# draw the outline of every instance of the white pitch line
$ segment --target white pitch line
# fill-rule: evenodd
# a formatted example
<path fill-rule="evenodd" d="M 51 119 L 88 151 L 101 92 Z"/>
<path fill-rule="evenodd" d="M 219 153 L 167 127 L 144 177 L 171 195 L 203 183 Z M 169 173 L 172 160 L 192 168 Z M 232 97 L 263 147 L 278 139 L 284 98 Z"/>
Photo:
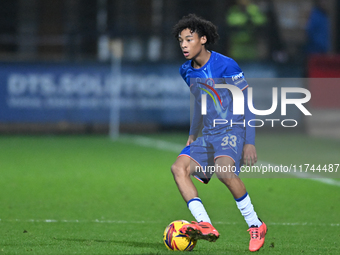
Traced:
<path fill-rule="evenodd" d="M 114 220 L 101 220 L 97 219 L 93 220 L 71 220 L 41 219 L 25 219 L 27 220 L 19 219 L 0 219 L 1 222 L 15 222 L 38 223 L 91 223 L 114 224 L 163 224 L 163 222 L 157 221 L 134 221 Z M 340 227 L 340 223 L 321 223 L 299 222 L 291 222 L 293 223 L 285 222 L 268 222 L 267 225 L 288 226 L 319 226 L 336 227 Z M 219 225 L 238 225 L 245 224 L 242 222 L 214 222 L 214 224 Z"/>
<path fill-rule="evenodd" d="M 327 223 L 319 223 L 297 222 L 292 223 L 286 222 L 278 223 L 272 222 L 268 222 L 267 225 L 287 226 L 327 226 L 336 227 L 340 227 L 340 224 L 338 223 L 331 223 L 325 224 Z M 236 225 L 241 223 L 235 223 L 237 222 L 232 223 L 228 222 L 214 222 L 214 226 L 215 224 L 228 225 Z"/>
<path fill-rule="evenodd" d="M 303 178 L 319 182 L 335 186 L 340 186 L 340 182 L 336 180 L 330 178 L 326 178 L 320 175 L 316 174 L 312 174 L 305 172 L 285 172 L 285 174 L 291 175 L 299 178 Z M 268 165 L 270 165 L 274 167 L 280 167 L 280 165 L 275 164 L 268 162 L 262 161 L 258 161 L 259 164 Z"/>
<path fill-rule="evenodd" d="M 183 145 L 176 143 L 166 141 L 162 140 L 156 139 L 140 136 L 123 136 L 122 141 L 127 141 L 141 146 L 146 147 L 154 148 L 167 151 L 175 152 L 179 154 L 181 151 L 185 146 L 184 142 Z"/>
<path fill-rule="evenodd" d="M 185 144 L 180 144 L 166 141 L 158 139 L 156 139 L 140 136 L 123 136 L 122 141 L 127 141 L 141 146 L 146 147 L 154 148 L 167 151 L 175 152 L 179 154 L 181 151 L 185 146 Z M 321 176 L 315 174 L 311 174 L 303 172 L 302 173 L 296 172 L 292 172 L 290 173 L 286 173 L 292 175 L 299 178 L 306 178 L 310 180 L 330 185 L 335 186 L 339 186 L 340 188 L 340 181 L 335 180 L 330 178 L 325 178 Z M 280 166 L 269 162 L 260 161 L 257 163 L 267 164 L 265 165 Z"/>
<path fill-rule="evenodd" d="M 101 220 L 97 219 L 93 220 L 68 220 L 62 219 L 64 220 L 48 219 L 25 219 L 27 220 L 19 219 L 0 219 L 0 222 L 23 222 L 34 223 L 32 222 L 39 223 L 99 223 L 118 224 L 152 224 L 161 223 L 159 222 L 154 222 L 148 221 L 150 222 L 142 221 L 134 221 L 114 220 Z"/>

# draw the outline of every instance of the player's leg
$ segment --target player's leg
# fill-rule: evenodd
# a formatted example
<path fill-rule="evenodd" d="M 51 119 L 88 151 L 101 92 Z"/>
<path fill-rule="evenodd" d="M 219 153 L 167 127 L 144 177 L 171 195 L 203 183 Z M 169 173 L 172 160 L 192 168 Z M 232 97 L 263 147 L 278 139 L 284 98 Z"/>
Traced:
<path fill-rule="evenodd" d="M 235 169 L 234 161 L 230 157 L 225 156 L 216 158 L 216 164 L 215 168 L 216 174 L 220 181 L 226 185 L 232 194 L 241 212 L 249 226 L 256 225 L 261 225 L 261 223 L 258 219 L 257 215 L 251 203 L 244 184 L 240 178 L 234 173 L 233 169 Z M 219 172 L 218 169 L 222 169 Z M 249 201 L 246 204 L 245 201 Z"/>
<path fill-rule="evenodd" d="M 201 200 L 198 196 L 198 193 L 196 188 L 192 181 L 191 177 L 195 172 L 200 167 L 198 163 L 190 157 L 190 146 L 187 146 L 181 153 L 174 164 L 172 165 L 171 170 L 178 188 L 183 198 L 187 203 L 189 209 L 197 222 L 192 222 L 192 224 L 184 225 L 180 230 L 181 232 L 194 239 L 204 239 L 210 241 L 216 241 L 219 236 L 219 234 L 215 228 L 211 224 L 210 219 L 205 209 Z M 202 174 L 198 174 L 197 179 L 203 179 L 207 183 L 210 179 L 205 178 Z"/>
<path fill-rule="evenodd" d="M 191 178 L 192 173 L 197 165 L 197 163 L 192 160 L 186 153 L 185 155 L 185 149 L 184 149 L 171 168 L 172 173 L 177 186 L 179 190 L 189 209 L 197 222 L 207 222 L 212 223 L 207 213 L 201 200 L 198 196 L 197 190 Z"/>
<path fill-rule="evenodd" d="M 220 156 L 222 157 L 217 157 L 215 161 L 215 169 L 216 175 L 220 181 L 226 185 L 232 194 L 235 199 L 242 197 L 246 192 L 246 189 L 244 184 L 238 176 L 234 173 L 236 168 L 233 159 L 227 156 Z"/>
<path fill-rule="evenodd" d="M 216 158 L 215 165 L 216 174 L 220 181 L 226 185 L 232 194 L 240 211 L 243 216 L 249 227 L 250 238 L 249 249 L 251 251 L 257 251 L 263 246 L 267 229 L 266 224 L 261 221 L 258 217 L 251 202 L 250 198 L 247 192 L 244 184 L 238 176 L 239 170 L 236 166 L 232 158 L 225 156 Z"/>
<path fill-rule="evenodd" d="M 196 188 L 191 179 L 190 162 L 191 160 L 189 156 L 184 155 L 180 155 L 175 162 L 171 167 L 171 171 L 172 173 L 177 186 L 183 198 L 186 202 L 187 203 L 192 199 L 199 196 Z M 194 162 L 191 164 L 195 164 Z"/>

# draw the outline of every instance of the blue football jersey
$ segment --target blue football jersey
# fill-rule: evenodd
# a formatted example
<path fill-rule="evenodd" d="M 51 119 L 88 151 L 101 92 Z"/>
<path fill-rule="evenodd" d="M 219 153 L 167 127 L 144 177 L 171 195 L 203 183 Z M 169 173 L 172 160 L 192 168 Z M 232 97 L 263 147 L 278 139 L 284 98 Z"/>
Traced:
<path fill-rule="evenodd" d="M 202 122 L 203 120 L 203 134 L 213 134 L 220 133 L 231 128 L 230 123 L 245 123 L 248 133 L 248 129 L 255 129 L 247 126 L 247 122 L 244 122 L 245 118 L 245 115 L 237 115 L 233 114 L 233 98 L 231 92 L 225 88 L 215 88 L 215 84 L 230 84 L 236 86 L 241 90 L 246 92 L 248 85 L 243 73 L 237 63 L 232 59 L 216 52 L 212 51 L 209 61 L 202 67 L 198 69 L 192 67 L 192 61 L 190 60 L 184 63 L 180 68 L 180 73 L 183 78 L 189 87 L 191 92 L 195 98 L 194 112 L 190 130 L 190 134 L 194 134 L 197 135 Z M 205 116 L 201 114 L 201 104 L 202 94 L 206 94 L 207 111 Z M 254 144 L 255 130 L 249 130 L 249 133 L 254 133 L 246 143 Z M 239 129 L 244 132 L 245 128 L 243 124 L 233 124 L 233 129 Z M 228 122 L 224 124 L 219 124 L 214 126 L 214 120 L 219 119 L 227 120 Z M 245 112 L 249 111 L 247 104 L 245 104 Z"/>

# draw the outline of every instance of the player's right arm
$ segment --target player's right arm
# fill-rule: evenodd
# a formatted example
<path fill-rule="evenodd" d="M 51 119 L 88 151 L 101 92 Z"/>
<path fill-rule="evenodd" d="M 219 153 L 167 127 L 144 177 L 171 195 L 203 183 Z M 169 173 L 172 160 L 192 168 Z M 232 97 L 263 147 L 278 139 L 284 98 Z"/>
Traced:
<path fill-rule="evenodd" d="M 193 116 L 191 123 L 188 140 L 187 141 L 186 146 L 190 145 L 191 143 L 195 141 L 197 137 L 201 127 L 203 118 L 202 119 L 201 111 L 201 107 L 199 102 L 195 99 L 194 105 Z M 190 63 L 188 60 L 187 62 L 182 65 L 179 69 L 179 71 L 181 76 L 188 86 L 190 89 L 190 76 L 187 75 L 187 70 Z"/>
<path fill-rule="evenodd" d="M 186 145 L 187 147 L 189 145 L 196 140 L 197 136 L 193 135 L 189 135 Z"/>
<path fill-rule="evenodd" d="M 202 122 L 203 117 L 202 117 L 201 113 L 200 106 L 199 102 L 196 99 L 195 102 L 193 116 L 192 122 L 190 128 L 189 137 L 186 145 L 190 145 L 193 141 L 195 141 L 198 135 Z"/>

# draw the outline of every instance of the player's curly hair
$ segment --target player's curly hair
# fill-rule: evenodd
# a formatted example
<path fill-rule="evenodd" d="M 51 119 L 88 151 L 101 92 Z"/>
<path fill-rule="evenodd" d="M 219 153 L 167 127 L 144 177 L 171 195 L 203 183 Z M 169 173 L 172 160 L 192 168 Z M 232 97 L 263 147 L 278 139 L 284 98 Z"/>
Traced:
<path fill-rule="evenodd" d="M 217 28 L 213 23 L 195 15 L 196 14 L 190 14 L 186 16 L 183 16 L 181 20 L 173 27 L 172 33 L 178 41 L 178 36 L 183 30 L 189 28 L 192 32 L 196 32 L 199 36 L 199 37 L 206 36 L 207 40 L 206 44 L 204 45 L 208 46 L 213 44 L 217 42 L 219 36 L 217 32 Z"/>

